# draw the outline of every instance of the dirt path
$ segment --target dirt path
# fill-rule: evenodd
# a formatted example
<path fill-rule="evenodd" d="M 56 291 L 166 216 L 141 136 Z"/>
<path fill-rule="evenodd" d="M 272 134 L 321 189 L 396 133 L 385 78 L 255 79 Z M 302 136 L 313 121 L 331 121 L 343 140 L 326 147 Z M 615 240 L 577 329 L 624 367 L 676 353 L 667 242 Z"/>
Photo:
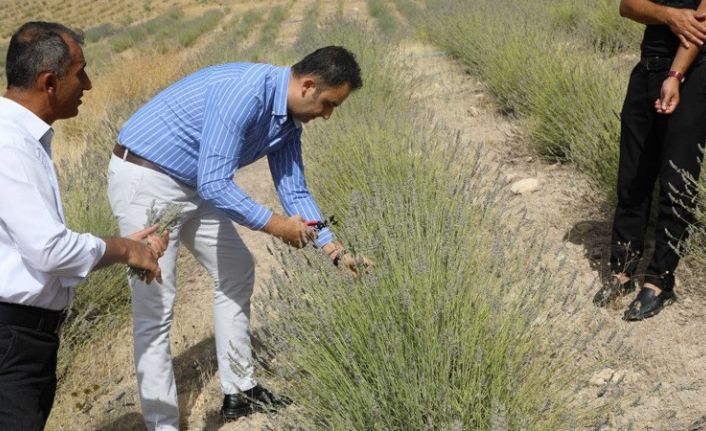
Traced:
<path fill-rule="evenodd" d="M 549 164 L 539 160 L 528 151 L 528 145 L 515 125 L 498 115 L 493 102 L 477 79 L 465 73 L 463 68 L 434 47 L 417 44 L 406 44 L 409 59 L 425 79 L 417 92 L 418 101 L 434 113 L 436 120 L 461 132 L 463 140 L 484 145 L 484 164 L 495 167 L 500 165 L 508 188 L 521 180 L 534 179 L 540 183 L 536 191 L 514 195 L 508 204 L 512 213 L 521 214 L 528 220 L 522 230 L 539 229 L 545 233 L 548 245 L 547 260 L 562 259 L 567 271 L 575 271 L 577 276 L 574 287 L 586 301 L 576 319 L 577 328 L 598 318 L 606 318 L 607 323 L 584 354 L 583 363 L 608 362 L 587 379 L 588 386 L 578 395 L 581 402 L 589 405 L 605 400 L 615 404 L 601 429 L 668 430 L 706 430 L 706 346 L 703 342 L 705 300 L 698 287 L 682 281 L 677 288 L 682 300 L 656 317 L 640 323 L 626 323 L 619 318 L 632 297 L 625 298 L 614 308 L 598 309 L 589 301 L 599 286 L 601 275 L 606 273 L 609 236 L 609 212 L 599 208 L 591 186 L 569 165 Z M 617 333 L 608 344 L 603 343 L 613 332 Z M 551 289 L 566 289 L 566 286 L 547 286 Z M 618 363 L 609 363 L 617 355 Z"/>
<path fill-rule="evenodd" d="M 618 352 L 623 352 L 618 364 L 607 362 L 592 376 L 586 376 L 587 384 L 578 396 L 589 406 L 604 399 L 616 404 L 601 430 L 621 429 L 650 430 L 706 429 L 706 347 L 703 343 L 705 296 L 695 294 L 698 289 L 683 282 L 678 288 L 682 300 L 657 317 L 638 324 L 629 324 L 620 320 L 627 298 L 616 309 L 597 309 L 589 303 L 605 268 L 609 227 L 605 210 L 598 208 L 590 185 L 569 166 L 544 163 L 531 154 L 518 126 L 499 115 L 495 105 L 481 83 L 435 47 L 410 42 L 403 45 L 404 56 L 420 75 L 421 83 L 415 90 L 416 100 L 434 115 L 434 120 L 458 131 L 469 145 L 484 144 L 483 164 L 494 167 L 502 166 L 502 178 L 508 188 L 527 178 L 539 181 L 537 191 L 513 195 L 508 204 L 514 214 L 523 214 L 527 221 L 523 229 L 542 229 L 548 241 L 547 261 L 564 260 L 564 266 L 576 272 L 574 287 L 587 301 L 575 321 L 578 328 L 603 316 L 608 322 L 601 334 L 579 360 L 586 364 L 607 361 Z M 188 254 L 184 253 L 180 260 L 180 280 L 172 337 L 180 405 L 189 430 L 266 430 L 267 417 L 261 413 L 224 425 L 218 413 L 221 397 L 216 369 L 212 324 L 212 287 L 208 276 Z M 77 394 L 64 396 L 63 404 L 72 403 L 82 426 L 55 429 L 90 429 L 113 430 L 141 429 L 129 329 L 124 329 L 113 339 L 94 346 L 92 367 L 98 367 L 106 378 L 98 383 L 101 389 L 93 389 L 92 382 L 83 382 L 65 390 Z M 236 181 L 257 200 L 278 209 L 265 160 L 238 172 Z M 261 234 L 237 227 L 256 260 L 256 295 L 267 283 L 276 262 L 266 249 L 269 240 Z M 290 15 L 281 31 L 278 42 L 285 46 L 295 40 L 304 9 L 315 0 L 296 0 L 290 7 Z M 348 16 L 364 18 L 366 11 L 365 1 L 345 2 L 344 11 Z M 335 2 L 320 3 L 320 21 L 334 12 Z M 547 286 L 551 289 L 565 289 L 565 286 Z M 598 341 L 611 338 L 610 344 Z"/>

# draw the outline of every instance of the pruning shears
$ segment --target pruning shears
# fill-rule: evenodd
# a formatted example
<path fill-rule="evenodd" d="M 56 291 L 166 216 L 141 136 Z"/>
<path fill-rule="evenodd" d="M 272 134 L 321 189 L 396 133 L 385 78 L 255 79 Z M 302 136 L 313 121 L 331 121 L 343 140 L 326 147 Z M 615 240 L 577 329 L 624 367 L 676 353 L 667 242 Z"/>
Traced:
<path fill-rule="evenodd" d="M 327 227 L 338 224 L 338 222 L 334 219 L 335 215 L 334 217 L 333 215 L 322 221 L 312 220 L 306 221 L 305 224 L 310 227 L 311 227 L 317 231 L 319 231 Z"/>

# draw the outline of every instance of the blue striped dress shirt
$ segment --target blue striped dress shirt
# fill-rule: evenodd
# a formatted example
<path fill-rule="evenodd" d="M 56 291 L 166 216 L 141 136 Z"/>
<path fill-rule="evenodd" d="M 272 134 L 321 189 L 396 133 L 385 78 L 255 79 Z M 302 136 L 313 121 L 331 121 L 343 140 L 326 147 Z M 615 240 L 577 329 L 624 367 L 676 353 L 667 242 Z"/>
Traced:
<path fill-rule="evenodd" d="M 287 90 L 291 72 L 289 67 L 281 67 L 265 64 L 231 63 L 206 68 L 189 75 L 162 91 L 134 114 L 124 125 L 118 137 L 119 142 L 133 153 L 156 164 L 172 177 L 197 189 L 200 196 L 225 212 L 234 221 L 255 230 L 261 229 L 271 217 L 272 211 L 256 202 L 233 182 L 233 176 L 237 169 L 267 155 L 270 170 L 283 208 L 288 215 L 298 214 L 307 220 L 322 220 L 321 213 L 306 185 L 301 150 L 301 124 L 287 114 Z M 334 235 L 327 229 L 322 229 L 316 242 L 320 247 L 332 241 Z"/>

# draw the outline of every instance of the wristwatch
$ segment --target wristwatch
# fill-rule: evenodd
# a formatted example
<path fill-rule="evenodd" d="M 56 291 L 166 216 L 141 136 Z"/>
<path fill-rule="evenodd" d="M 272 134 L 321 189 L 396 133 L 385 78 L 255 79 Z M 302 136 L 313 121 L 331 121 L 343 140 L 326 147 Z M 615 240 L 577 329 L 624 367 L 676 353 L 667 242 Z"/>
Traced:
<path fill-rule="evenodd" d="M 678 71 L 674 70 L 670 70 L 667 74 L 668 77 L 673 77 L 679 80 L 680 84 L 685 82 L 685 75 L 682 73 Z"/>

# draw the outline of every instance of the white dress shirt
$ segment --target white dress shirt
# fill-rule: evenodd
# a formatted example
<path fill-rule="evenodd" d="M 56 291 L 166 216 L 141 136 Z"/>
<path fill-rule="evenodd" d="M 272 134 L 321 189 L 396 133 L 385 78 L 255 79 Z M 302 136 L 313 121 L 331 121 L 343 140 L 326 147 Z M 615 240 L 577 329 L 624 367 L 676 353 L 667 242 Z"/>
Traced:
<path fill-rule="evenodd" d="M 51 141 L 53 134 L 51 127 L 30 111 L 17 103 L 4 97 L 0 98 L 0 302 L 14 303 L 56 310 L 64 309 L 72 299 L 74 286 L 84 279 L 105 253 L 105 242 L 91 234 L 80 234 L 67 229 L 56 175 L 51 158 Z"/>

